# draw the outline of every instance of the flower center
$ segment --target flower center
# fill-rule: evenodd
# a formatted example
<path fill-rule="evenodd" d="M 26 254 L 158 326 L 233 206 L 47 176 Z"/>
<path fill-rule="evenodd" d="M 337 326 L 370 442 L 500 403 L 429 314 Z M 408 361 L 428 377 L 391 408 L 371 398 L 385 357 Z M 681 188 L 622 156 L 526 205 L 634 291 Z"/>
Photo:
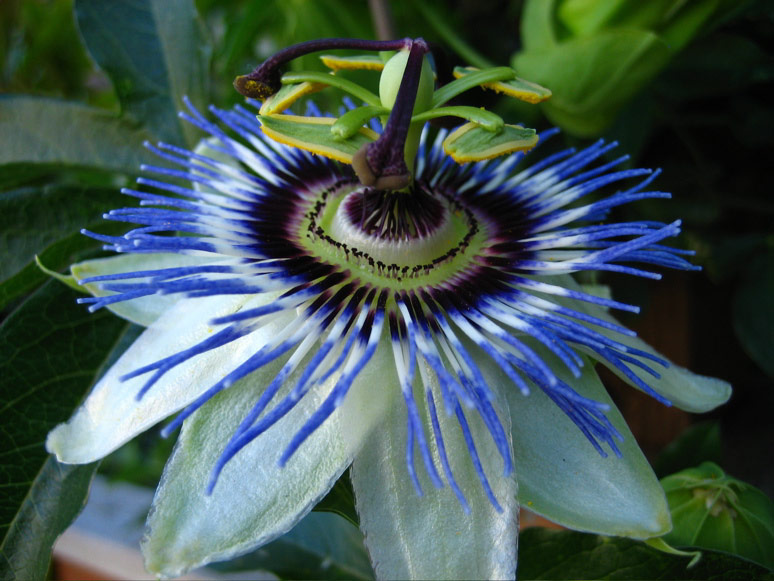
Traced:
<path fill-rule="evenodd" d="M 409 192 L 378 190 L 348 183 L 326 190 L 318 201 L 305 215 L 304 222 L 298 225 L 305 234 L 303 244 L 309 252 L 331 263 L 339 264 L 344 268 L 358 270 L 360 275 L 381 285 L 413 279 L 424 284 L 441 281 L 469 264 L 471 255 L 482 247 L 484 236 L 474 215 L 456 201 L 439 194 L 423 183 L 415 182 Z"/>

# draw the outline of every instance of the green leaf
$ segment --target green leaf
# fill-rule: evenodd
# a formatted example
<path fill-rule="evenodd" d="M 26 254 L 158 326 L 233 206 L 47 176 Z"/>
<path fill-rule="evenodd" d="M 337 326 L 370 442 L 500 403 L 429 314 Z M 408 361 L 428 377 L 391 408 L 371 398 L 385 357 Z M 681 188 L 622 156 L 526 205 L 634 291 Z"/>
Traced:
<path fill-rule="evenodd" d="M 774 377 L 774 357 L 772 357 L 772 345 L 774 345 L 774 246 L 770 246 L 765 253 L 752 260 L 748 266 L 742 283 L 739 287 L 733 300 L 734 329 L 742 345 L 747 353 L 770 377 Z"/>
<path fill-rule="evenodd" d="M 349 474 L 349 470 L 340 477 L 325 497 L 314 507 L 314 511 L 334 513 L 344 518 L 355 526 L 359 526 L 359 518 L 355 506 L 355 499 L 354 492 Z"/>
<path fill-rule="evenodd" d="M 547 49 L 525 51 L 514 56 L 514 67 L 520 75 L 551 89 L 553 97 L 543 105 L 543 110 L 552 121 L 568 131 L 581 136 L 594 136 L 609 126 L 622 106 L 626 103 L 661 71 L 670 59 L 671 51 L 665 42 L 652 32 L 630 29 L 604 32 L 589 38 L 576 38 Z"/>
<path fill-rule="evenodd" d="M 210 565 L 213 569 L 234 574 L 240 571 L 266 570 L 274 573 L 283 579 L 358 580 L 374 579 L 374 577 L 363 542 L 362 533 L 354 526 L 338 516 L 331 514 L 310 513 L 285 535 L 253 552 L 221 564 Z"/>
<path fill-rule="evenodd" d="M 722 446 L 720 434 L 720 425 L 716 422 L 709 421 L 695 424 L 686 429 L 677 439 L 673 441 L 660 453 L 653 466 L 656 474 L 662 477 L 689 467 L 695 466 L 705 461 L 721 462 Z"/>
<path fill-rule="evenodd" d="M 662 479 L 673 519 L 673 530 L 664 537 L 665 542 L 678 547 L 695 547 L 731 553 L 774 570 L 774 503 L 759 489 L 726 475 L 721 468 L 711 462 L 705 462 L 696 468 L 687 469 Z"/>
<path fill-rule="evenodd" d="M 90 224 L 101 220 L 103 213 L 117 206 L 120 202 L 117 190 L 109 188 L 57 185 L 44 185 L 13 190 L 0 195 L 0 245 L 4 250 L 3 259 L 0 263 L 0 281 L 4 281 L 17 273 L 40 253 L 54 243 L 75 233 Z"/>
<path fill-rule="evenodd" d="M 101 248 L 101 243 L 85 236 L 79 232 L 61 239 L 45 248 L 37 257 L 50 270 L 60 271 L 77 261 L 93 256 L 96 251 Z M 34 260 L 30 260 L 24 267 L 11 277 L 0 283 L 0 309 L 4 309 L 13 301 L 30 292 L 48 280 L 48 276 L 38 267 Z M 86 225 L 90 228 L 105 234 L 119 234 L 125 232 L 125 225 L 116 223 L 108 224 L 103 221 L 98 225 Z"/>
<path fill-rule="evenodd" d="M 351 163 L 354 155 L 362 146 L 378 139 L 378 135 L 372 130 L 365 128 L 360 128 L 351 138 L 343 139 L 334 134 L 331 130 L 332 125 L 336 122 L 336 118 L 324 117 L 307 117 L 291 115 L 271 115 L 259 117 L 263 132 L 272 139 L 284 144 L 296 147 L 346 163 Z"/>
<path fill-rule="evenodd" d="M 559 41 L 554 16 L 557 10 L 558 0 L 526 0 L 522 13 L 520 30 L 520 34 L 525 50 L 532 51 L 538 51 L 548 49 L 556 45 Z"/>
<path fill-rule="evenodd" d="M 43 574 L 29 574 L 34 571 L 45 570 L 51 545 L 81 507 L 93 467 L 74 469 L 62 467 L 51 460 L 42 445 L 49 430 L 69 416 L 90 385 L 126 324 L 106 313 L 92 314 L 74 302 L 77 294 L 56 281 L 50 281 L 34 294 L 6 319 L 0 329 L 0 352 L 4 353 L 0 367 L 0 423 L 3 427 L 4 442 L 0 456 L 0 491 L 0 531 L 2 554 L 0 565 L 3 578 L 43 578 Z"/>
<path fill-rule="evenodd" d="M 203 32 L 193 0 L 138 0 L 131 2 L 106 2 L 102 0 L 75 0 L 75 13 L 80 32 L 89 51 L 97 63 L 112 80 L 123 110 L 151 130 L 162 140 L 181 145 L 186 143 L 191 147 L 197 140 L 196 128 L 181 122 L 175 114 L 182 104 L 182 97 L 187 95 L 196 105 L 205 106 L 208 100 L 207 87 L 209 60 L 211 50 Z"/>
<path fill-rule="evenodd" d="M 50 456 L 43 464 L 31 485 L 0 546 L 0 577 L 7 580 L 45 579 L 48 570 L 52 547 L 57 538 L 70 524 L 84 506 L 89 486 L 98 464 L 72 466 L 61 464 Z"/>
<path fill-rule="evenodd" d="M 98 168 L 103 170 L 134 174 L 138 173 L 140 164 L 152 162 L 156 159 L 143 147 L 143 143 L 153 137 L 151 133 L 117 117 L 110 113 L 75 103 L 51 99 L 27 96 L 0 96 L 0 135 L 14 137 L 0 140 L 0 165 L 25 163 L 58 164 L 69 166 Z"/>
<path fill-rule="evenodd" d="M 687 569 L 690 558 L 670 555 L 650 547 L 644 543 L 622 538 L 598 536 L 569 531 L 554 531 L 538 528 L 531 528 L 522 532 L 519 541 L 519 577 L 523 579 L 545 579 L 558 580 L 581 579 L 620 579 L 733 581 L 745 579 L 771 579 L 761 567 L 728 555 L 705 552 L 697 565 Z"/>
<path fill-rule="evenodd" d="M 443 143 L 444 151 L 459 163 L 480 161 L 519 151 L 529 150 L 537 144 L 538 138 L 535 130 L 513 125 L 505 125 L 500 132 L 492 132 L 475 123 L 471 122 L 463 125 L 448 135 Z"/>

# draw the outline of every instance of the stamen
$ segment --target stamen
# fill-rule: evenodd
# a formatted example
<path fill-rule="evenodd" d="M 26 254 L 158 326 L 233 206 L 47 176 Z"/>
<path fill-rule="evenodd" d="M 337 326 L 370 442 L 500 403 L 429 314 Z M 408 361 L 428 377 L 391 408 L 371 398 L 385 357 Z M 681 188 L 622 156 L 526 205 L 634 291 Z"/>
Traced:
<path fill-rule="evenodd" d="M 281 66 L 295 59 L 308 54 L 325 50 L 348 49 L 375 51 L 393 51 L 409 48 L 412 44 L 412 40 L 407 38 L 390 41 L 374 41 L 344 38 L 329 38 L 303 42 L 286 48 L 276 53 L 247 75 L 238 76 L 234 81 L 234 88 L 245 97 L 263 100 L 276 93 L 281 87 Z"/>

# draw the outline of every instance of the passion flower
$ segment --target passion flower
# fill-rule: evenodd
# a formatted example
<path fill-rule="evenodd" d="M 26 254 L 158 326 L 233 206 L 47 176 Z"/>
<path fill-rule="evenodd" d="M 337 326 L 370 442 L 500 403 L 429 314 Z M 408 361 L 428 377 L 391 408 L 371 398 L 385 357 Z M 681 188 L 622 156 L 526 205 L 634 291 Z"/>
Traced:
<path fill-rule="evenodd" d="M 485 109 L 445 105 L 453 96 L 479 85 L 533 102 L 548 98 L 549 91 L 517 78 L 511 69 L 455 69 L 457 79 L 435 89 L 427 45 L 422 39 L 378 42 L 332 39 L 289 47 L 234 84 L 246 94 L 264 99 L 257 116 L 244 106 L 227 111 L 211 107 L 213 122 L 190 105 L 183 117 L 208 134 L 194 152 L 163 143 L 149 147 L 169 165 L 147 167 L 137 189 L 125 189 L 141 206 L 112 210 L 105 218 L 137 225 L 122 237 L 92 235 L 121 256 L 74 265 L 72 274 L 95 296 L 81 300 L 148 327 L 105 375 L 73 418 L 50 433 L 47 447 L 64 463 L 94 462 L 169 415 L 178 414 L 163 430 L 183 429 L 157 492 L 144 545 L 148 568 L 165 576 L 246 552 L 285 533 L 321 499 L 350 465 L 361 526 L 379 578 L 511 578 L 515 575 L 519 501 L 568 527 L 640 538 L 662 534 L 671 528 L 663 491 L 595 374 L 597 361 L 660 401 L 694 411 L 709 410 L 729 398 L 729 385 L 672 366 L 614 320 L 608 310 L 638 311 L 636 307 L 584 291 L 569 275 L 581 271 L 610 271 L 657 279 L 651 267 L 693 269 L 683 251 L 660 244 L 680 232 L 680 223 L 604 222 L 609 210 L 621 205 L 670 195 L 649 189 L 658 172 L 617 168 L 625 158 L 603 160 L 616 144 L 597 143 L 583 150 L 554 153 L 520 168 L 528 150 L 552 136 L 509 124 Z M 323 57 L 332 68 L 381 69 L 380 97 L 337 75 L 280 72 L 281 65 L 302 53 L 336 48 L 398 51 L 385 63 L 377 57 Z M 299 98 L 329 85 L 349 92 L 366 105 L 345 107 L 338 118 L 322 116 L 313 106 L 305 117 L 280 113 Z M 467 122 L 453 131 L 431 132 L 425 122 L 440 116 L 459 116 Z"/>

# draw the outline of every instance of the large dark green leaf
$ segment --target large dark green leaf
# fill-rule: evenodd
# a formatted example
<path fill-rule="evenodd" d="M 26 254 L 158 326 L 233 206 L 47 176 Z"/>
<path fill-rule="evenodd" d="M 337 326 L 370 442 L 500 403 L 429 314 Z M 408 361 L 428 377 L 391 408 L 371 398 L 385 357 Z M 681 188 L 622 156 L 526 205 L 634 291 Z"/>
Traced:
<path fill-rule="evenodd" d="M 356 509 L 354 492 L 350 478 L 349 471 L 346 471 L 337 481 L 325 497 L 315 506 L 314 511 L 327 512 L 335 513 L 347 520 L 355 526 L 359 526 L 359 518 Z"/>
<path fill-rule="evenodd" d="M 205 38 L 192 0 L 138 0 L 131 2 L 108 0 L 75 0 L 75 12 L 80 32 L 89 51 L 97 63 L 112 80 L 123 110 L 149 128 L 161 139 L 172 143 L 193 145 L 196 140 L 195 129 L 188 125 L 182 126 L 175 112 L 182 107 L 182 97 L 187 94 L 197 106 L 204 107 L 207 103 L 207 85 L 210 50 Z"/>
<path fill-rule="evenodd" d="M 54 185 L 46 185 L 41 187 L 20 188 L 0 195 L 0 245 L 4 250 L 3 259 L 0 263 L 0 281 L 6 280 L 32 261 L 34 257 L 52 244 L 79 231 L 88 225 L 102 220 L 102 214 L 122 203 L 117 189 Z"/>
<path fill-rule="evenodd" d="M 26 497 L 22 503 L 3 541 L 0 559 L 0 571 L 4 580 L 12 579 L 22 581 L 45 578 L 52 548 L 56 539 L 69 525 L 84 505 L 87 492 L 97 465 L 66 465 L 58 463 L 53 457 L 49 457 L 43 464 L 30 486 Z"/>
<path fill-rule="evenodd" d="M 53 243 L 40 252 L 38 256 L 40 263 L 50 270 L 56 272 L 65 270 L 71 264 L 93 257 L 100 250 L 102 243 L 76 232 Z M 32 260 L 26 264 L 14 275 L 0 283 L 0 310 L 5 309 L 9 304 L 38 287 L 48 280 L 49 276 Z M 104 223 L 84 224 L 87 228 L 105 234 L 117 235 L 123 233 L 126 229 L 125 225 L 118 223 Z"/>
<path fill-rule="evenodd" d="M 0 167 L 10 164 L 61 164 L 65 166 L 88 167 L 133 174 L 138 172 L 141 163 L 154 161 L 154 156 L 143 147 L 143 142 L 152 138 L 152 134 L 105 111 L 71 102 L 28 96 L 0 96 L 0 160 Z"/>
<path fill-rule="evenodd" d="M 520 538 L 519 559 L 519 578 L 524 579 L 546 579 L 557 580 L 580 579 L 622 579 L 731 581 L 753 579 L 769 579 L 764 568 L 728 555 L 710 552 L 704 552 L 700 561 L 694 567 L 686 568 L 691 558 L 672 555 L 658 551 L 641 542 L 615 537 L 605 537 L 570 531 L 555 531 L 532 527 L 523 532 Z"/>
<path fill-rule="evenodd" d="M 0 329 L 0 422 L 3 438 L 0 454 L 0 575 L 3 579 L 42 578 L 42 573 L 31 575 L 32 571 L 45 571 L 51 544 L 81 507 L 92 468 L 79 469 L 62 467 L 52 463 L 44 447 L 45 436 L 53 426 L 67 419 L 90 385 L 126 326 L 124 322 L 107 313 L 90 314 L 84 307 L 74 304 L 77 294 L 56 281 L 49 281 L 6 319 Z"/>

